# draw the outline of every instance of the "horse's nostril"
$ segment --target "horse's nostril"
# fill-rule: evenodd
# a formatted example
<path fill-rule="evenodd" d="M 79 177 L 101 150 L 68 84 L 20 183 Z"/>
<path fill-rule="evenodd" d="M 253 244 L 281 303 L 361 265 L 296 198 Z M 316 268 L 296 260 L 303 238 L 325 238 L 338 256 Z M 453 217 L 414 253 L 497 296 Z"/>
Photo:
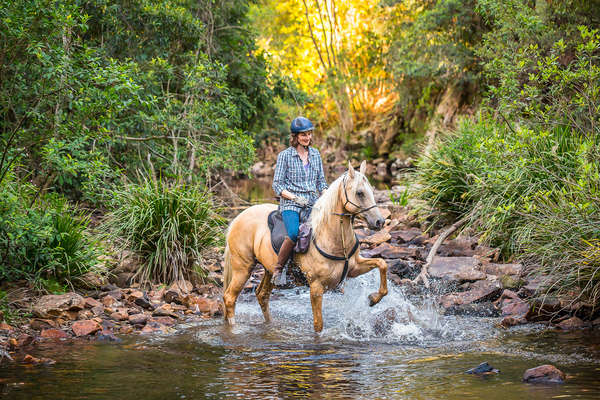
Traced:
<path fill-rule="evenodd" d="M 382 219 L 378 219 L 376 223 L 376 227 L 379 229 L 383 227 L 384 223 L 384 220 Z"/>

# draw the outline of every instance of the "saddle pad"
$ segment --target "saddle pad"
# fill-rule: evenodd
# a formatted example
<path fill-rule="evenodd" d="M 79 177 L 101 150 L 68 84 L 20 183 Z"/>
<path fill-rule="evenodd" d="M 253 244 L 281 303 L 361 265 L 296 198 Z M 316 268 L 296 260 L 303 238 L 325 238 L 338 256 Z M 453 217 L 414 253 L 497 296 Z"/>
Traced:
<path fill-rule="evenodd" d="M 271 241 L 272 247 L 276 254 L 279 254 L 279 251 L 287 234 L 287 233 L 281 214 L 279 210 L 275 210 L 268 215 L 268 226 L 271 233 Z"/>

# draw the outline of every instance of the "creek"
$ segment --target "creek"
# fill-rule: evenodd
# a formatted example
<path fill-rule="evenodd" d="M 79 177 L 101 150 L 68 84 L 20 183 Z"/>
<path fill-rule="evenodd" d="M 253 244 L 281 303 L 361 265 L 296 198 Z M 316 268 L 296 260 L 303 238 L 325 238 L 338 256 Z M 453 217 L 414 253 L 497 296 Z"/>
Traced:
<path fill-rule="evenodd" d="M 273 323 L 265 324 L 254 294 L 246 293 L 241 296 L 237 308 L 237 325 L 229 330 L 220 319 L 209 319 L 201 323 L 181 324 L 174 334 L 124 337 L 122 343 L 74 342 L 39 344 L 34 354 L 56 360 L 56 364 L 43 367 L 10 366 L 0 369 L 0 382 L 4 396 L 14 399 L 97 399 L 294 398 L 298 397 L 348 399 L 499 399 L 600 398 L 600 336 L 589 331 L 559 332 L 546 330 L 543 326 L 529 325 L 506 331 L 496 327 L 497 318 L 442 315 L 430 296 L 407 296 L 402 288 L 392 285 L 389 295 L 373 308 L 367 307 L 367 295 L 377 287 L 376 271 L 348 282 L 343 293 L 327 293 L 324 299 L 325 330 L 320 335 L 313 334 L 309 294 L 305 288 L 275 291 L 271 303 Z M 566 384 L 558 385 L 534 385 L 521 382 L 524 370 L 546 363 L 552 363 L 567 374 Z M 483 376 L 469 375 L 464 372 L 485 361 L 501 371 L 498 375 Z M 377 330 L 377 316 L 392 308 L 398 316 L 392 324 Z"/>

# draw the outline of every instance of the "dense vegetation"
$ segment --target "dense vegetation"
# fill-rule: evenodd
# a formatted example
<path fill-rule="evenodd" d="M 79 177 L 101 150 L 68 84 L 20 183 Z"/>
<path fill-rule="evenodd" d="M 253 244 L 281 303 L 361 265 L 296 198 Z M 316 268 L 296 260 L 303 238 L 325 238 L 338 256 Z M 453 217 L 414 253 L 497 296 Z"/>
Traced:
<path fill-rule="evenodd" d="M 138 278 L 170 281 L 197 271 L 203 249 L 212 246 L 220 235 L 213 234 L 222 223 L 209 190 L 223 171 L 246 172 L 267 137 L 283 138 L 290 118 L 303 112 L 316 121 L 324 144 L 351 156 L 397 158 L 420 153 L 416 178 L 419 196 L 451 219 L 469 215 L 470 226 L 487 241 L 501 248 L 504 257 L 525 260 L 533 272 L 544 276 L 548 288 L 600 303 L 599 159 L 600 112 L 600 0 L 376 0 L 361 1 L 313 0 L 100 0 L 11 0 L 0 9 L 0 280 L 29 279 L 46 288 L 55 288 L 98 266 L 97 255 L 128 247 L 146 260 Z"/>
<path fill-rule="evenodd" d="M 33 278 L 38 284 L 50 279 L 61 283 L 97 265 L 94 255 L 99 252 L 87 229 L 89 221 L 79 209 L 132 209 L 133 194 L 146 191 L 148 204 L 159 200 L 179 182 L 187 182 L 186 189 L 175 189 L 181 198 L 200 203 L 189 207 L 210 207 L 213 201 L 196 193 L 204 193 L 218 170 L 246 171 L 254 156 L 253 135 L 261 130 L 274 112 L 273 95 L 263 55 L 256 48 L 245 17 L 248 6 L 246 1 L 139 0 L 135 1 L 28 0 L 7 2 L 0 9 L 0 122 L 2 156 L 0 160 L 0 248 L 1 260 L 0 279 Z M 184 242 L 190 223 L 200 230 L 209 215 L 194 212 L 173 229 L 181 229 Z M 152 192 L 147 189 L 147 179 L 162 181 Z M 196 238 L 182 246 L 187 251 L 198 242 Z M 198 258 L 195 249 L 183 257 Z M 131 191 L 129 199 L 122 192 Z"/>

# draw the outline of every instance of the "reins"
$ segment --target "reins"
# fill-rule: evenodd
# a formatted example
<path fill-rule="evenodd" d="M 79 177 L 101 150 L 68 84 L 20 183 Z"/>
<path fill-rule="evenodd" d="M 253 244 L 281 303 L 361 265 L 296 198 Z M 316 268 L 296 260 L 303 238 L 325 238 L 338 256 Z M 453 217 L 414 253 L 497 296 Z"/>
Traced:
<path fill-rule="evenodd" d="M 355 242 L 349 253 L 346 252 L 346 247 L 344 241 L 343 229 L 341 235 L 344 256 L 342 257 L 328 254 L 319 247 L 316 242 L 316 239 L 313 235 L 313 243 L 315 247 L 322 256 L 328 259 L 338 261 L 344 261 L 344 267 L 340 281 L 337 286 L 338 287 L 343 283 L 347 276 L 349 265 L 349 260 L 357 250 L 360 243 L 358 237 L 355 232 Z M 357 205 L 349 199 L 346 187 L 346 179 L 347 175 L 345 175 L 342 181 L 342 185 L 344 190 L 344 194 L 346 199 L 343 208 L 345 210 L 348 202 L 359 210 L 354 213 L 331 213 L 340 216 L 340 224 L 343 228 L 343 217 L 350 217 L 350 227 L 352 228 L 356 215 L 367 211 L 377 206 L 376 203 L 369 207 L 363 208 Z"/>

